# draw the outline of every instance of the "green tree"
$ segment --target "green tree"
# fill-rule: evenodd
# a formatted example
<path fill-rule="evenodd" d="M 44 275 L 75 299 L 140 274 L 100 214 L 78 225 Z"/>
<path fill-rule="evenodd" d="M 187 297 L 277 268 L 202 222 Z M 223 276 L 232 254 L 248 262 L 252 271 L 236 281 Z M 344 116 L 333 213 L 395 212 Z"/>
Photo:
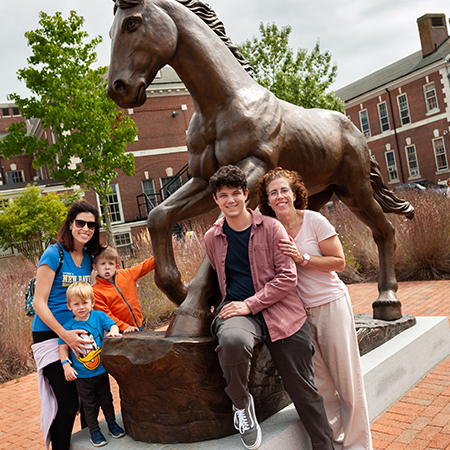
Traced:
<path fill-rule="evenodd" d="M 47 164 L 52 169 L 52 178 L 65 181 L 67 187 L 76 185 L 95 190 L 100 199 L 110 242 L 113 243 L 107 196 L 110 191 L 110 184 L 118 175 L 117 169 L 121 169 L 127 175 L 134 175 L 134 156 L 125 152 L 126 144 L 134 141 L 137 129 L 133 121 L 117 109 L 116 105 L 106 94 L 106 67 L 90 68 L 97 59 L 95 48 L 101 41 L 101 36 L 87 42 L 88 34 L 82 30 L 84 19 L 71 10 L 69 19 L 63 19 L 60 12 L 50 16 L 41 11 L 39 24 L 42 28 L 24 33 L 33 54 L 28 60 L 29 66 L 18 71 L 18 78 L 24 81 L 32 94 L 29 98 L 22 98 L 15 93 L 8 96 L 20 109 L 24 119 L 39 119 L 43 130 L 48 129 L 56 136 L 55 140 L 27 135 L 26 125 L 22 123 L 11 125 L 8 129 L 9 134 L 0 141 L 0 152 L 6 158 L 24 153 L 32 157 L 35 169 Z"/>
<path fill-rule="evenodd" d="M 337 76 L 337 65 L 331 63 L 331 55 L 329 51 L 321 52 L 319 40 L 310 54 L 306 49 L 299 49 L 295 55 L 289 44 L 289 39 L 292 29 L 289 25 L 279 29 L 275 23 L 265 25 L 260 23 L 259 30 L 261 34 L 261 38 L 248 39 L 239 47 L 244 57 L 248 59 L 255 71 L 255 80 L 275 94 L 279 98 L 288 102 L 307 108 L 320 108 L 336 110 L 343 113 L 343 102 L 332 92 L 326 92 Z"/>
<path fill-rule="evenodd" d="M 33 262 L 37 261 L 56 235 L 65 220 L 69 206 L 81 199 L 81 192 L 76 192 L 66 195 L 51 193 L 43 195 L 37 185 L 28 185 L 11 203 L 1 197 L 3 208 L 0 214 L 0 246 L 5 250 L 16 249 Z"/>

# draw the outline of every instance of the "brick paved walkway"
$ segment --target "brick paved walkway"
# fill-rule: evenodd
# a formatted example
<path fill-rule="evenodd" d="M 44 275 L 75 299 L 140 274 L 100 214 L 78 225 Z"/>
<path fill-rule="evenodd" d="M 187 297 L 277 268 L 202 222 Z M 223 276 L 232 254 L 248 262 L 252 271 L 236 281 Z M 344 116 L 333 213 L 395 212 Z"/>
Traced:
<path fill-rule="evenodd" d="M 434 369 L 397 403 L 372 424 L 374 450 L 430 450 L 441 449 L 450 450 L 450 357 Z M 0 450 L 44 450 L 45 446 L 40 428 L 40 408 L 38 395 L 36 374 L 31 374 L 17 380 L 0 385 Z M 431 282 L 412 282 L 400 283 L 398 294 L 403 306 L 403 312 L 419 316 L 450 316 L 450 281 L 433 281 Z M 371 312 L 371 305 L 377 296 L 377 288 L 375 283 L 349 285 L 354 313 L 362 313 Z M 112 379 L 112 386 L 116 409 L 120 405 L 117 385 Z M 81 428 L 77 421 L 74 432 Z M 420 363 L 420 354 L 417 361 L 411 361 L 412 364 Z"/>

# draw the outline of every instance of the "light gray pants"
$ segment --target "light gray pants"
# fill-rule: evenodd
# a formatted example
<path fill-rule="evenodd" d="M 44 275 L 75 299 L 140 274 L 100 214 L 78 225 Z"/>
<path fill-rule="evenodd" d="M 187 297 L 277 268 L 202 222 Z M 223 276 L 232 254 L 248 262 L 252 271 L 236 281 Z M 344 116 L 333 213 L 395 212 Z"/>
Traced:
<path fill-rule="evenodd" d="M 345 295 L 340 298 L 324 305 L 308 309 L 308 322 L 311 328 L 313 342 L 316 349 L 313 359 L 315 370 L 315 384 L 322 396 L 333 435 L 335 448 L 346 450 L 372 450 L 372 444 L 369 418 L 362 370 L 352 308 L 349 296 Z"/>
<path fill-rule="evenodd" d="M 216 350 L 226 383 L 225 391 L 236 408 L 241 409 L 247 407 L 248 397 L 248 384 L 251 360 L 253 349 L 258 342 L 265 341 L 286 389 L 293 402 L 305 428 L 309 435 L 314 450 L 329 450 L 333 449 L 331 434 L 321 396 L 314 385 L 314 374 L 312 362 L 313 348 L 310 328 L 307 321 L 298 332 L 286 339 L 271 342 L 262 315 L 250 316 L 237 316 L 227 319 L 219 319 L 217 316 L 212 325 L 212 331 L 219 341 Z"/>

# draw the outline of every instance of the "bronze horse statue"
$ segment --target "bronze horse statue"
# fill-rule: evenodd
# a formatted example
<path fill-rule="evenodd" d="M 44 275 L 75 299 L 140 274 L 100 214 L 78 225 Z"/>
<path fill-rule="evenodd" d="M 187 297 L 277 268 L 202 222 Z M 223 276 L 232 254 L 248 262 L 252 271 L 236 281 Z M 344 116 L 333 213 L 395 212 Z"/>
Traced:
<path fill-rule="evenodd" d="M 190 123 L 187 138 L 190 172 L 194 177 L 150 213 L 148 223 L 152 241 L 156 266 L 155 279 L 159 288 L 178 306 L 166 336 L 190 336 L 209 335 L 210 309 L 217 297 L 216 277 L 206 257 L 189 285 L 183 284 L 174 259 L 171 230 L 174 224 L 187 218 L 211 211 L 215 206 L 207 181 L 220 166 L 231 164 L 239 166 L 247 175 L 249 192 L 249 207 L 256 208 L 257 200 L 253 194 L 259 178 L 269 170 L 277 166 L 295 170 L 301 174 L 309 193 L 309 209 L 319 210 L 335 194 L 361 220 L 371 228 L 379 253 L 379 296 L 374 305 L 374 318 L 393 320 L 401 317 L 401 304 L 396 297 L 397 283 L 394 268 L 395 235 L 393 227 L 384 213 L 397 213 L 412 218 L 415 211 L 409 203 L 397 198 L 384 184 L 377 163 L 371 160 L 364 136 L 342 113 L 319 109 L 305 109 L 280 100 L 253 80 L 244 67 L 246 62 L 226 36 L 223 25 L 209 6 L 197 0 L 115 0 L 114 10 L 115 18 L 110 32 L 112 47 L 109 71 L 108 95 L 121 107 L 128 108 L 142 105 L 146 100 L 146 89 L 161 68 L 167 64 L 173 67 L 191 94 L 195 105 L 195 112 Z"/>

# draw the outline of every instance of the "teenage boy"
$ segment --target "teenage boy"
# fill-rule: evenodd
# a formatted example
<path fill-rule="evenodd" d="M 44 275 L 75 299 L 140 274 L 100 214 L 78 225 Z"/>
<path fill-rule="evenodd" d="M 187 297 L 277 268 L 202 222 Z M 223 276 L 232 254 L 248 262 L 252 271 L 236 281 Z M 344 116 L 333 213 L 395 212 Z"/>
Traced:
<path fill-rule="evenodd" d="M 255 450 L 261 445 L 262 433 L 256 418 L 253 399 L 248 390 L 249 373 L 253 348 L 259 341 L 265 341 L 284 384 L 309 435 L 314 450 L 333 450 L 331 431 L 327 421 L 322 398 L 314 386 L 312 357 L 314 350 L 304 308 L 295 291 L 297 280 L 296 267 L 293 260 L 278 250 L 280 239 L 288 239 L 288 235 L 281 223 L 273 218 L 257 214 L 245 206 L 248 195 L 245 175 L 237 166 L 223 166 L 210 178 L 210 185 L 215 201 L 224 215 L 205 235 L 206 252 L 212 266 L 217 273 L 222 300 L 215 309 L 215 316 L 211 329 L 218 342 L 216 350 L 226 383 L 225 391 L 233 403 L 234 425 L 240 433 L 242 442 L 246 449 Z"/>
<path fill-rule="evenodd" d="M 154 258 L 152 257 L 133 267 L 119 270 L 119 259 L 117 251 L 112 247 L 106 247 L 100 254 L 95 257 L 93 267 L 98 273 L 96 278 L 96 282 L 93 286 L 95 298 L 95 309 L 103 311 L 118 325 L 119 329 L 122 333 L 136 332 L 142 330 L 143 317 L 136 287 L 136 281 L 154 269 Z"/>
<path fill-rule="evenodd" d="M 101 354 L 104 331 L 108 332 L 106 336 L 115 337 L 120 337 L 118 326 L 102 311 L 93 311 L 94 297 L 92 287 L 87 282 L 76 282 L 69 286 L 66 293 L 68 307 L 74 315 L 73 319 L 65 324 L 64 328 L 68 330 L 85 330 L 89 333 L 82 335 L 93 341 L 91 350 L 80 356 L 71 351 L 71 359 L 69 359 L 69 347 L 60 337 L 59 342 L 60 359 L 63 366 L 66 381 L 75 381 L 91 436 L 91 442 L 96 448 L 107 444 L 106 440 L 99 428 L 98 419 L 99 407 L 101 407 L 108 425 L 108 432 L 115 438 L 119 438 L 125 435 L 124 431 L 116 422 L 108 374 L 101 364 Z"/>

